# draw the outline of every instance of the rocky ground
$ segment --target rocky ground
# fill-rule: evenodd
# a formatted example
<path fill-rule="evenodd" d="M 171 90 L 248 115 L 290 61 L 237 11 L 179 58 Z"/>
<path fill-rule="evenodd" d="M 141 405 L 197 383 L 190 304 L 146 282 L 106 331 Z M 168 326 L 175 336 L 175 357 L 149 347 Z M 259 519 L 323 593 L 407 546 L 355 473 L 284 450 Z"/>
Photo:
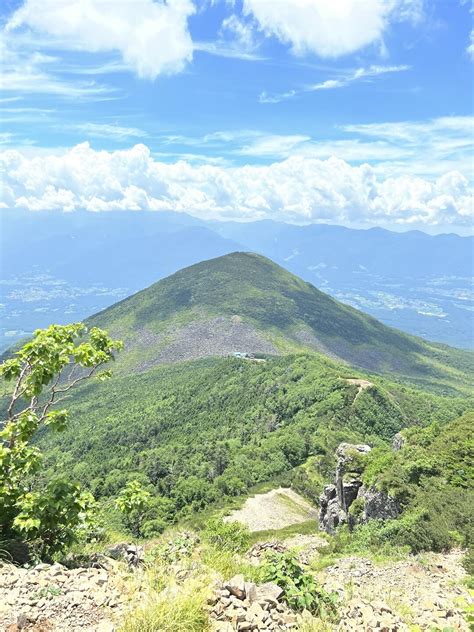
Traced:
<path fill-rule="evenodd" d="M 247 526 L 251 532 L 281 529 L 285 527 L 318 518 L 318 511 L 301 496 L 289 488 L 278 488 L 264 494 L 259 494 L 246 500 L 242 508 L 231 513 L 225 520 L 239 522 Z"/>
<path fill-rule="evenodd" d="M 232 632 L 236 630 L 244 632 L 250 631 L 273 632 L 279 631 L 283 632 L 297 627 L 298 618 L 281 600 L 283 592 L 279 586 L 271 582 L 259 585 L 245 581 L 243 575 L 237 575 L 222 584 L 215 594 L 209 600 L 209 612 L 212 630 L 216 632 Z"/>
<path fill-rule="evenodd" d="M 339 594 L 338 622 L 324 625 L 321 630 L 337 632 L 468 632 L 465 612 L 473 600 L 463 582 L 465 575 L 462 565 L 463 552 L 453 551 L 446 554 L 427 554 L 409 557 L 401 561 L 378 564 L 366 558 L 353 556 L 342 558 L 322 570 L 314 571 L 325 590 Z M 109 550 L 110 555 L 121 556 L 121 562 L 101 555 L 99 568 L 68 568 L 59 564 L 50 565 L 44 564 L 28 569 L 5 563 L 0 565 L 0 630 L 11 632 L 26 630 L 37 632 L 113 632 L 119 630 L 125 613 L 147 596 L 147 590 L 140 580 L 142 576 L 140 547 L 117 545 Z M 245 581 L 244 576 L 236 576 L 226 581 L 217 581 L 215 591 L 210 598 L 208 608 L 211 629 L 217 632 L 248 631 L 279 631 L 316 629 L 302 626 L 302 617 L 290 611 L 282 601 L 282 592 L 276 584 L 256 584 Z M 255 544 L 245 557 L 257 565 L 267 551 L 295 550 L 301 563 L 309 570 L 320 567 L 318 561 L 326 540 L 316 533 L 312 535 L 297 535 L 280 541 L 276 539 Z M 178 552 L 187 559 L 199 550 L 199 539 L 193 535 L 186 538 L 181 534 L 160 553 L 171 564 L 170 571 L 176 579 L 176 589 L 185 584 L 190 575 L 189 565 L 180 570 Z M 199 562 L 197 566 L 192 574 L 199 574 Z"/>
<path fill-rule="evenodd" d="M 78 631 L 97 632 L 112 632 L 114 628 L 113 620 L 118 620 L 125 607 L 126 597 L 120 587 L 119 574 L 115 566 L 110 566 L 108 571 L 102 568 L 82 568 L 68 569 L 60 564 L 40 564 L 34 568 L 28 569 L 4 563 L 0 565 L 0 629 L 15 632 L 23 629 L 38 632 L 74 632 Z"/>
<path fill-rule="evenodd" d="M 395 629 L 401 632 L 413 629 L 443 631 L 470 630 L 465 618 L 466 605 L 474 603 L 468 590 L 462 583 L 465 573 L 461 564 L 463 555 L 462 551 L 454 551 L 446 554 L 431 553 L 408 558 L 399 562 L 376 565 L 369 560 L 356 557 L 348 557 L 340 560 L 320 573 L 319 578 L 325 589 L 337 591 L 346 604 L 341 612 L 342 618 L 339 630 L 375 630 L 380 628 Z"/>

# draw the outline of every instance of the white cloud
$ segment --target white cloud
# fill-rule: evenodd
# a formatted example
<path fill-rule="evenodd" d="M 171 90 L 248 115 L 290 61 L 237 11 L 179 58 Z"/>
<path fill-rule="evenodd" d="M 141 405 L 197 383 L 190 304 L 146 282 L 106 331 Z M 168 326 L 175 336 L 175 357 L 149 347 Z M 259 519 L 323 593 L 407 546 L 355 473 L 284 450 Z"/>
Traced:
<path fill-rule="evenodd" d="M 267 59 L 257 52 L 243 48 L 238 45 L 220 40 L 213 42 L 194 42 L 194 51 L 203 52 L 212 55 L 225 58 L 240 59 L 246 61 L 261 61 Z"/>
<path fill-rule="evenodd" d="M 2 71 L 0 75 L 0 90 L 7 92 L 16 92 L 16 96 L 3 98 L 3 102 L 20 100 L 24 98 L 18 94 L 49 94 L 62 98 L 68 98 L 97 101 L 110 99 L 113 92 L 110 88 L 91 80 L 73 82 L 61 76 L 62 67 L 56 58 L 33 51 L 28 45 L 24 45 L 22 40 L 17 41 L 11 33 L 3 32 L 0 36 L 0 57 L 2 61 Z"/>
<path fill-rule="evenodd" d="M 279 0 L 272 2 L 268 0 L 244 0 L 243 12 L 247 16 L 253 17 L 261 31 L 267 36 L 274 36 L 284 43 L 290 45 L 294 54 L 299 55 L 314 53 L 322 57 L 336 57 L 354 52 L 368 45 L 381 42 L 384 33 L 391 21 L 409 20 L 415 21 L 420 19 L 422 1 L 418 0 L 345 0 L 332 1 L 326 0 Z"/>
<path fill-rule="evenodd" d="M 374 77 L 382 75 L 401 72 L 409 70 L 411 66 L 405 65 L 386 66 L 376 65 L 372 65 L 366 68 L 362 67 L 354 70 L 350 73 L 342 75 L 335 79 L 330 79 L 314 84 L 306 86 L 298 90 L 294 89 L 283 93 L 272 95 L 262 92 L 259 97 L 259 103 L 277 103 L 294 97 L 301 93 L 317 92 L 323 90 L 331 90 L 345 87 L 355 82 L 364 81 L 369 81 Z"/>
<path fill-rule="evenodd" d="M 267 59 L 258 52 L 259 45 L 255 37 L 255 33 L 252 25 L 244 21 L 234 14 L 233 14 L 223 20 L 217 41 L 207 42 L 194 42 L 194 50 L 218 56 L 239 59 L 246 61 L 259 61 Z"/>
<path fill-rule="evenodd" d="M 72 129 L 84 135 L 99 138 L 106 138 L 118 141 L 122 141 L 131 138 L 142 138 L 147 136 L 146 132 L 137 128 L 101 123 L 83 123 L 74 125 L 67 126 L 68 129 Z"/>
<path fill-rule="evenodd" d="M 122 0 L 112 4 L 107 0 L 27 0 L 10 18 L 6 31 L 12 31 L 26 26 L 39 36 L 47 39 L 50 46 L 56 49 L 77 50 L 92 52 L 118 52 L 126 65 L 141 77 L 152 79 L 161 74 L 171 74 L 181 71 L 187 62 L 191 60 L 193 48 L 187 22 L 195 9 L 191 0 L 169 0 L 165 3 L 151 0 Z"/>
<path fill-rule="evenodd" d="M 242 155 L 263 157 L 266 156 L 274 157 L 283 155 L 288 156 L 296 148 L 311 140 L 311 136 L 301 135 L 261 135 L 251 143 L 244 146 L 236 152 Z"/>
<path fill-rule="evenodd" d="M 62 155 L 27 156 L 16 150 L 7 150 L 0 154 L 4 186 L 2 207 L 23 207 L 34 210 L 45 208 L 71 210 L 83 208 L 93 211 L 120 209 L 138 210 L 142 209 L 186 211 L 204 218 L 251 219 L 269 218 L 301 222 L 327 221 L 337 223 L 443 226 L 469 225 L 472 220 L 472 199 L 468 180 L 455 170 L 432 180 L 410 175 L 391 177 L 380 176 L 368 165 L 352 166 L 344 160 L 332 157 L 326 160 L 296 156 L 268 165 L 231 167 L 212 165 L 195 165 L 185 161 L 168 164 L 155 160 L 146 146 L 139 144 L 127 150 L 113 151 L 96 151 L 85 143 L 68 150 Z"/>
<path fill-rule="evenodd" d="M 470 33 L 470 43 L 467 48 L 466 50 L 470 57 L 474 60 L 474 29 L 472 29 Z"/>
<path fill-rule="evenodd" d="M 344 132 L 355 135 L 359 138 L 366 139 L 370 142 L 375 141 L 387 147 L 400 149 L 404 155 L 399 164 L 394 163 L 393 168 L 400 172 L 409 168 L 411 173 L 426 174 L 442 174 L 445 170 L 456 169 L 467 174 L 472 174 L 472 161 L 474 130 L 474 116 L 453 116 L 451 117 L 441 117 L 426 121 L 409 121 L 382 123 L 345 125 L 341 127 Z"/>

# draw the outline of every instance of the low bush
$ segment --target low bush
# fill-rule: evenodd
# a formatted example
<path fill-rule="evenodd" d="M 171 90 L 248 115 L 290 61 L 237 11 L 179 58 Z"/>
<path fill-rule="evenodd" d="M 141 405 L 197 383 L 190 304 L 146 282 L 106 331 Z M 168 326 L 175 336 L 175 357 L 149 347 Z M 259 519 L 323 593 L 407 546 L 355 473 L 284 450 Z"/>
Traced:
<path fill-rule="evenodd" d="M 314 576 L 302 568 L 297 559 L 295 554 L 290 551 L 281 554 L 272 552 L 267 555 L 261 570 L 261 581 L 274 582 L 284 590 L 283 598 L 290 608 L 296 611 L 307 611 L 322 618 L 333 618 L 336 613 L 336 594 L 324 591 L 318 584 Z"/>
<path fill-rule="evenodd" d="M 235 553 L 244 551 L 250 546 L 250 533 L 246 527 L 237 522 L 226 522 L 221 518 L 213 518 L 207 524 L 203 534 L 204 540 L 221 550 Z"/>

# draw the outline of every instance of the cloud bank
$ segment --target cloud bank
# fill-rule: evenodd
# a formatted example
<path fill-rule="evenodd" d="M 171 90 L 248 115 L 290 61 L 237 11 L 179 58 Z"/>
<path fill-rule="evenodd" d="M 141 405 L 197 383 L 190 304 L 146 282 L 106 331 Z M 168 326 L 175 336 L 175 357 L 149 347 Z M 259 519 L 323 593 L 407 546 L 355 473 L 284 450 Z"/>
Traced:
<path fill-rule="evenodd" d="M 373 224 L 444 226 L 469 225 L 472 221 L 472 202 L 469 183 L 459 171 L 450 171 L 431 181 L 410 175 L 382 178 L 368 165 L 353 166 L 341 159 L 333 157 L 325 160 L 296 156 L 268 165 L 231 167 L 210 165 L 194 165 L 182 160 L 170 165 L 157 161 L 145 145 L 139 144 L 126 150 L 110 151 L 94 151 L 87 142 L 65 151 L 62 155 L 53 154 L 29 157 L 16 150 L 0 152 L 0 175 L 4 179 L 2 207 L 19 207 L 33 210 L 48 209 L 104 211 L 113 210 L 171 210 L 188 212 L 202 218 L 252 220 L 268 218 L 293 222 L 317 222 Z"/>
<path fill-rule="evenodd" d="M 112 4 L 107 0 L 28 0 L 13 14 L 7 25 L 7 32 L 26 27 L 43 37 L 47 37 L 51 46 L 58 49 L 87 51 L 93 53 L 118 51 L 126 65 L 142 78 L 153 79 L 160 74 L 171 74 L 182 71 L 188 61 L 192 58 L 193 46 L 188 27 L 188 19 L 196 10 L 191 0 L 169 0 L 165 3 L 151 0 L 123 0 Z"/>
<path fill-rule="evenodd" d="M 322 0 L 279 0 L 274 2 L 267 0 L 244 0 L 244 14 L 254 19 L 259 29 L 267 36 L 274 36 L 283 43 L 290 45 L 294 54 L 299 55 L 313 53 L 323 57 L 332 58 L 351 53 L 373 43 L 381 42 L 383 34 L 392 21 L 407 20 L 415 21 L 421 18 L 422 0 L 340 0 L 336 1 Z"/>

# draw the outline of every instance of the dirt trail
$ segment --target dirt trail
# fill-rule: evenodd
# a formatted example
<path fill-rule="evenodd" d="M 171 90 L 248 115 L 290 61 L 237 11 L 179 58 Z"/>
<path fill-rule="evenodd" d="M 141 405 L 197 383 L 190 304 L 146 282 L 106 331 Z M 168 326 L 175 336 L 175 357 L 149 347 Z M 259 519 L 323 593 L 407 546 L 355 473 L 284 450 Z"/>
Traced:
<path fill-rule="evenodd" d="M 353 405 L 357 399 L 362 392 L 370 387 L 374 386 L 373 385 L 370 381 L 362 379 L 354 378 L 346 378 L 345 381 L 349 384 L 358 386 L 358 390 L 353 402 Z"/>
<path fill-rule="evenodd" d="M 225 520 L 244 523 L 251 532 L 271 530 L 277 530 L 295 524 L 318 518 L 318 511 L 301 496 L 289 488 L 278 488 L 264 494 L 259 494 L 246 500 L 242 508 L 231 513 Z"/>

